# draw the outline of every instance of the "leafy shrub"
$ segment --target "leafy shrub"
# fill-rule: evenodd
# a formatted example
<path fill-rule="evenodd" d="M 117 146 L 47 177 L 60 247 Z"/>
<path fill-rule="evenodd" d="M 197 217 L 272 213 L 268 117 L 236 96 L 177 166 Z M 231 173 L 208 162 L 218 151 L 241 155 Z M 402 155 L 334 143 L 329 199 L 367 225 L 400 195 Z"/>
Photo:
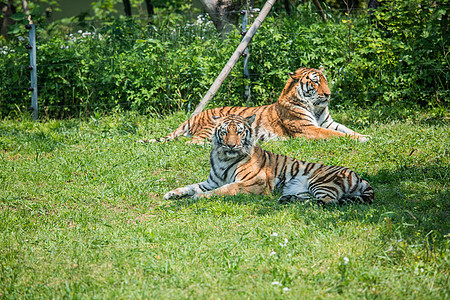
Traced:
<path fill-rule="evenodd" d="M 445 11 L 431 1 L 394 2 L 389 9 L 380 9 L 371 17 L 366 14 L 328 14 L 328 23 L 323 23 L 308 3 L 300 5 L 291 16 L 273 13 L 264 22 L 251 43 L 249 65 L 250 79 L 243 78 L 240 60 L 212 101 L 211 106 L 232 105 L 260 105 L 275 102 L 287 79 L 286 73 L 302 66 L 315 67 L 324 66 L 333 93 L 332 98 L 334 105 L 349 106 L 374 106 L 448 105 L 449 76 L 447 27 Z M 83 22 L 81 29 L 61 23 L 38 26 L 38 87 L 40 111 L 49 117 L 63 117 L 89 114 L 95 110 L 132 109 L 143 112 L 165 113 L 176 110 L 192 110 L 197 105 L 240 42 L 241 36 L 237 30 L 225 38 L 219 37 L 208 18 L 200 16 L 195 22 L 174 22 L 169 18 L 156 18 L 153 25 L 137 19 L 119 19 L 99 24 Z M 28 41 L 15 39 L 9 42 L 1 42 L 0 55 L 0 113 L 2 117 L 29 107 L 29 95 L 26 91 L 29 83 L 28 64 L 28 51 L 23 47 Z M 251 101 L 243 100 L 244 84 L 251 84 Z"/>

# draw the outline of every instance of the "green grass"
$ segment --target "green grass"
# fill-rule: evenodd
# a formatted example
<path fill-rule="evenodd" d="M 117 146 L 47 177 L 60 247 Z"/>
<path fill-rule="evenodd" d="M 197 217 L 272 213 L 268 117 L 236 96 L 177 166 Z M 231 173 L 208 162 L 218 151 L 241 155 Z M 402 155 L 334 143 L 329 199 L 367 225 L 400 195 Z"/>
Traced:
<path fill-rule="evenodd" d="M 413 112 L 409 110 L 372 109 L 333 113 L 335 119 L 373 138 L 363 144 L 347 139 L 316 141 L 297 139 L 262 144 L 265 149 L 314 162 L 349 166 L 370 181 L 375 190 L 375 204 L 322 207 L 314 203 L 278 205 L 275 196 L 259 196 L 245 195 L 196 201 L 191 200 L 163 201 L 161 196 L 171 189 L 204 180 L 209 172 L 209 146 L 187 145 L 181 140 L 166 144 L 139 144 L 136 140 L 167 134 L 188 116 L 180 113 L 161 119 L 127 113 L 93 117 L 87 120 L 71 120 L 34 123 L 26 119 L 1 121 L 0 129 L 0 299 L 27 298 L 162 298 L 224 299 L 237 298 L 317 298 L 448 299 L 449 295 L 450 186 L 449 113 L 445 109 Z"/>

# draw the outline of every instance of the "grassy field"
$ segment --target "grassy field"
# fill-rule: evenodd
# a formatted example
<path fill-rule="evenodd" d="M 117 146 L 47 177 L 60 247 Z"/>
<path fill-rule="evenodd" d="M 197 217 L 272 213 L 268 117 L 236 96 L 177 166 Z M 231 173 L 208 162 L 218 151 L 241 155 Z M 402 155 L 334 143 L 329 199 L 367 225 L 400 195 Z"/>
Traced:
<path fill-rule="evenodd" d="M 0 121 L 0 299 L 27 298 L 33 299 L 46 298 L 160 298 L 227 299 L 254 298 L 283 299 L 316 298 L 445 299 L 449 299 L 450 183 L 450 147 L 449 112 L 444 109 L 421 111 L 380 109 L 356 110 L 333 113 L 335 119 L 362 133 L 373 136 L 368 143 L 360 143 L 347 139 L 320 141 L 297 139 L 262 144 L 265 149 L 310 161 L 350 167 L 367 179 L 375 189 L 374 205 L 322 206 L 312 202 L 278 205 L 275 196 L 259 196 L 245 195 L 196 201 L 191 200 L 163 201 L 161 196 L 171 189 L 204 180 L 209 172 L 209 146 L 186 145 L 184 139 L 166 144 L 140 144 L 137 140 L 167 134 L 188 116 L 181 112 L 162 119 L 128 113 L 105 116 L 95 115 L 86 120 L 51 121 L 34 123 L 27 119 Z"/>

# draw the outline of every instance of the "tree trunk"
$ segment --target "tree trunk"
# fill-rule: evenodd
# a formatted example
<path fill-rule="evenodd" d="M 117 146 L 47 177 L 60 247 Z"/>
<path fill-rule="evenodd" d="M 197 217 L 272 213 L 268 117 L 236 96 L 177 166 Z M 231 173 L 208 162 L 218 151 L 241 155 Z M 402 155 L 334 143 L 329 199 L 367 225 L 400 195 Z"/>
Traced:
<path fill-rule="evenodd" d="M 368 5 L 369 12 L 372 11 L 374 10 L 372 9 L 376 9 L 379 5 L 380 7 L 380 2 L 377 0 L 369 0 Z"/>
<path fill-rule="evenodd" d="M 202 5 L 211 18 L 218 32 L 222 34 L 224 33 L 228 33 L 233 29 L 233 25 L 236 26 L 239 24 L 240 15 L 239 12 L 244 3 L 244 0 L 200 0 Z"/>
<path fill-rule="evenodd" d="M 154 14 L 154 8 L 151 2 L 151 0 L 145 0 L 147 9 L 148 17 L 151 18 Z"/>
<path fill-rule="evenodd" d="M 29 24 L 33 24 L 33 21 L 31 19 L 31 15 L 29 14 L 29 10 L 27 1 L 26 0 L 22 0 L 22 5 L 25 16 L 26 14 L 28 17 Z"/>
<path fill-rule="evenodd" d="M 267 0 L 264 6 L 261 10 L 258 16 L 253 23 L 243 38 L 241 42 L 212 85 L 198 105 L 191 116 L 191 117 L 200 113 L 204 109 L 215 94 L 234 66 L 241 55 L 242 55 L 258 29 L 264 20 L 274 4 L 276 0 Z"/>
<path fill-rule="evenodd" d="M 285 8 L 287 14 L 289 15 L 291 14 L 291 10 L 290 1 L 288 0 L 284 0 L 284 4 Z"/>
<path fill-rule="evenodd" d="M 130 0 L 123 0 L 123 2 L 125 14 L 127 17 L 131 17 L 132 16 L 131 7 Z"/>
<path fill-rule="evenodd" d="M 7 38 L 8 27 L 16 23 L 14 20 L 10 19 L 10 15 L 11 16 L 16 13 L 16 8 L 13 4 L 13 0 L 8 0 L 7 4 L 0 3 L 2 5 L 1 8 L 3 18 L 1 30 L 1 35 L 6 38 Z"/>

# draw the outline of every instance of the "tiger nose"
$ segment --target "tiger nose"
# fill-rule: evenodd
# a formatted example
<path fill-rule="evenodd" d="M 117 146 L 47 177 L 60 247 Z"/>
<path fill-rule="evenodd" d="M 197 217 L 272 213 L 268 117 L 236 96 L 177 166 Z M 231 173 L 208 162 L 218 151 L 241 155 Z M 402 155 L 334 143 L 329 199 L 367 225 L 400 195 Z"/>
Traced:
<path fill-rule="evenodd" d="M 236 144 L 227 144 L 228 148 L 231 150 L 236 147 Z"/>
<path fill-rule="evenodd" d="M 323 91 L 323 93 L 326 98 L 330 98 L 331 94 L 331 92 L 329 88 L 325 88 Z"/>

